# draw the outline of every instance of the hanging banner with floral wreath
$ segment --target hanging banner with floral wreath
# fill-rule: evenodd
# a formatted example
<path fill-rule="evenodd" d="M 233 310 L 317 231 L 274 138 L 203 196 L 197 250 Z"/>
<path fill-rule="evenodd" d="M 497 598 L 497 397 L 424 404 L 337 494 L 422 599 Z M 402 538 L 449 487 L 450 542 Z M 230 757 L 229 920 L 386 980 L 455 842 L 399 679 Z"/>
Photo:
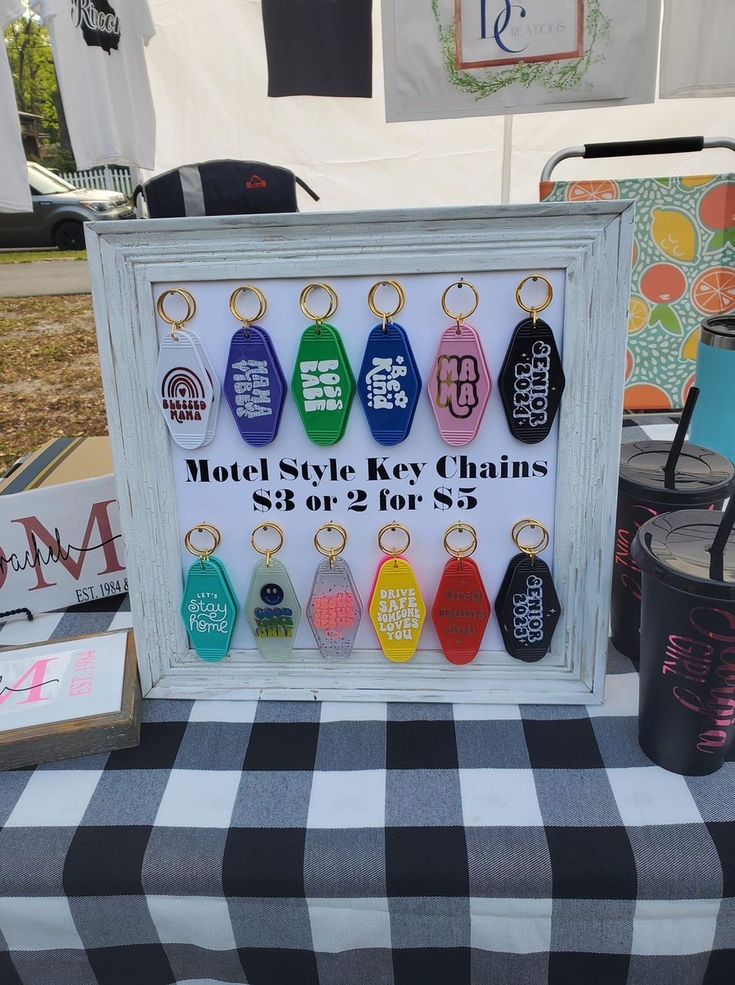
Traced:
<path fill-rule="evenodd" d="M 705 317 L 735 312 L 735 174 L 721 175 L 541 183 L 541 200 L 581 202 L 632 199 L 637 203 L 628 335 L 625 407 L 629 410 L 667 410 L 681 407 L 693 382 L 700 325 Z"/>
<path fill-rule="evenodd" d="M 587 107 L 654 102 L 661 0 L 392 0 L 383 0 L 383 33 L 387 122 L 474 116 L 565 109 L 581 104 Z"/>

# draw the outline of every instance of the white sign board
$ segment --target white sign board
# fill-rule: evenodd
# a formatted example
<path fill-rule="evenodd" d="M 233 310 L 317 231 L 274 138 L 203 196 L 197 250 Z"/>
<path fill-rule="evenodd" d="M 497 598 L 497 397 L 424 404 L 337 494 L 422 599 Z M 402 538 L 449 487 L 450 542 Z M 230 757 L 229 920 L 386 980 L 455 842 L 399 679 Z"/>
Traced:
<path fill-rule="evenodd" d="M 121 594 L 128 590 L 114 479 L 112 475 L 0 496 L 0 612 L 26 607 L 34 614 Z"/>
<path fill-rule="evenodd" d="M 654 102 L 660 23 L 661 0 L 416 0 L 383 0 L 383 34 L 387 122 L 503 114 L 649 102 Z"/>
<path fill-rule="evenodd" d="M 278 557 L 286 565 L 304 607 L 320 557 L 311 541 L 318 527 L 329 520 L 342 524 L 350 535 L 345 557 L 351 565 L 363 602 L 367 603 L 380 556 L 375 536 L 382 525 L 397 519 L 413 536 L 407 556 L 417 572 L 423 595 L 430 606 L 448 556 L 441 547 L 447 526 L 463 518 L 477 529 L 479 545 L 475 555 L 491 599 L 496 596 L 509 561 L 517 551 L 509 534 L 515 522 L 528 516 L 540 520 L 553 535 L 545 557 L 552 561 L 557 458 L 558 422 L 542 444 L 526 445 L 510 435 L 496 381 L 515 326 L 527 315 L 516 306 L 515 291 L 522 276 L 515 272 L 455 268 L 441 274 L 415 274 L 400 277 L 408 301 L 397 320 L 407 331 L 424 384 L 408 440 L 389 448 L 374 441 L 358 397 L 354 399 L 345 438 L 328 449 L 314 445 L 305 434 L 292 394 L 288 395 L 276 441 L 259 450 L 244 443 L 226 403 L 222 399 L 214 442 L 192 452 L 171 444 L 183 579 L 194 558 L 184 548 L 184 534 L 202 520 L 215 525 L 223 536 L 217 555 L 224 561 L 239 600 L 245 598 L 257 555 L 250 547 L 250 534 L 257 525 L 272 519 L 284 529 L 286 542 Z M 440 306 L 443 291 L 461 275 L 480 292 L 479 310 L 467 321 L 479 331 L 494 384 L 478 438 L 461 449 L 448 446 L 440 437 L 425 389 L 442 332 L 452 324 Z M 152 302 L 165 290 L 181 286 L 197 299 L 197 317 L 190 327 L 198 332 L 214 365 L 224 371 L 232 335 L 240 327 L 229 311 L 229 299 L 239 280 L 214 282 L 163 282 L 154 284 Z M 289 383 L 301 335 L 309 323 L 298 308 L 304 278 L 248 280 L 268 298 L 268 312 L 260 324 L 270 332 Z M 377 276 L 329 277 L 339 297 L 339 309 L 330 321 L 340 332 L 355 376 L 361 364 L 367 338 L 377 320 L 367 307 L 367 296 Z M 559 351 L 563 353 L 564 271 L 542 269 L 554 288 L 554 300 L 543 316 L 554 329 Z M 492 619 L 478 661 L 509 662 L 496 619 Z M 356 646 L 383 660 L 373 627 L 366 614 L 359 629 Z M 255 650 L 248 622 L 241 618 L 235 626 L 234 649 Z M 314 640 L 305 618 L 296 637 L 296 650 L 314 650 Z M 421 638 L 421 649 L 436 651 L 440 647 L 431 620 L 427 620 Z M 159 340 L 169 334 L 169 326 L 158 320 Z M 461 293 L 451 295 L 461 305 Z"/>
<path fill-rule="evenodd" d="M 143 692 L 155 696 L 373 700 L 599 702 L 604 679 L 632 242 L 632 206 L 622 202 L 425 211 L 172 220 L 92 225 L 88 237 L 99 338 L 130 581 L 130 592 Z M 267 520 L 283 526 L 287 544 L 277 557 L 288 567 L 303 609 L 319 557 L 312 543 L 316 528 L 330 520 L 343 524 L 351 537 L 345 555 L 366 604 L 381 555 L 375 540 L 381 526 L 396 519 L 414 535 L 408 557 L 430 610 L 444 562 L 443 533 L 461 519 L 477 528 L 479 547 L 475 556 L 493 601 L 513 549 L 511 528 L 528 517 L 547 525 L 553 539 L 543 558 L 552 566 L 562 612 L 549 652 L 539 663 L 522 663 L 504 651 L 497 624 L 491 622 L 478 657 L 465 667 L 446 662 L 428 618 L 416 654 L 407 664 L 385 660 L 366 611 L 354 651 L 344 662 L 329 663 L 321 657 L 304 622 L 291 657 L 270 661 L 263 658 L 241 613 L 230 654 L 218 663 L 206 663 L 192 650 L 180 612 L 185 571 L 195 562 L 184 550 L 184 534 L 201 523 L 214 524 L 223 535 L 218 552 L 242 604 L 256 556 L 249 543 L 254 528 Z M 289 392 L 277 439 L 262 449 L 244 444 L 223 401 L 213 442 L 191 451 L 173 445 L 156 397 L 156 367 L 165 327 L 156 316 L 156 301 L 167 288 L 184 288 L 196 299 L 197 313 L 189 328 L 196 331 L 211 363 L 224 376 L 229 340 L 238 327 L 228 308 L 234 287 L 257 285 L 270 302 L 264 322 L 290 381 L 301 334 L 309 323 L 298 307 L 299 294 L 306 284 L 326 280 L 339 294 L 340 306 L 333 318 L 355 373 L 376 318 L 367 309 L 369 287 L 388 277 L 400 281 L 408 299 L 399 319 L 411 341 L 424 385 L 410 435 L 401 445 L 386 449 L 371 437 L 361 406 L 355 401 L 342 439 L 325 448 L 308 441 Z M 541 444 L 523 445 L 510 435 L 497 390 L 497 376 L 514 328 L 524 317 L 514 298 L 523 277 L 542 272 L 554 286 L 554 303 L 545 313 L 562 353 L 566 384 L 557 425 Z M 495 386 L 478 436 L 461 449 L 442 442 L 425 388 L 441 334 L 453 324 L 441 310 L 442 291 L 462 276 L 478 288 L 481 305 L 469 321 L 481 336 Z"/>

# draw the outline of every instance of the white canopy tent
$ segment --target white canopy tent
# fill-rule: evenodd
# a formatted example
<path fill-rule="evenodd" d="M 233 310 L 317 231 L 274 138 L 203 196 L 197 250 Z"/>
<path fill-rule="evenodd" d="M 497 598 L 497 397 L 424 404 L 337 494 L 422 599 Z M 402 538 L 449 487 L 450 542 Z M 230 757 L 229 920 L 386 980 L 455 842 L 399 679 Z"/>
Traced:
<path fill-rule="evenodd" d="M 539 178 L 544 162 L 560 148 L 598 141 L 659 138 L 677 135 L 732 136 L 735 131 L 735 98 L 668 100 L 650 105 L 472 119 L 386 124 L 382 83 L 380 3 L 374 0 L 374 94 L 372 100 L 313 97 L 268 98 L 264 35 L 259 0 L 149 0 L 158 32 L 147 51 L 157 122 L 156 172 L 203 160 L 229 157 L 264 161 L 292 168 L 323 197 L 319 204 L 302 195 L 302 209 L 334 210 L 537 201 Z M 553 177 L 614 177 L 727 172 L 735 169 L 735 161 L 730 151 L 715 149 L 704 154 L 563 163 Z"/>

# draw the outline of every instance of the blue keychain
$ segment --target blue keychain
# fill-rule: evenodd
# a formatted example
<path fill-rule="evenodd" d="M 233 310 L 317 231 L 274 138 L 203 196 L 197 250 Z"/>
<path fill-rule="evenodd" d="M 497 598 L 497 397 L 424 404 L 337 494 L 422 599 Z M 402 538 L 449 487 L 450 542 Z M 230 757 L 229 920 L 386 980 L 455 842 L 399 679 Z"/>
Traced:
<path fill-rule="evenodd" d="M 388 446 L 396 445 L 405 440 L 410 431 L 422 387 L 421 376 L 406 331 L 392 320 L 404 308 L 405 292 L 396 280 L 377 282 L 369 291 L 368 304 L 371 312 L 381 319 L 381 324 L 376 325 L 369 334 L 358 378 L 358 392 L 372 435 L 378 443 Z M 380 288 L 390 286 L 396 291 L 398 299 L 396 307 L 390 312 L 381 311 L 376 305 L 376 296 Z"/>
<path fill-rule="evenodd" d="M 235 332 L 231 340 L 223 386 L 226 399 L 241 436 L 245 442 L 254 447 L 262 447 L 271 443 L 277 434 L 287 391 L 287 384 L 272 341 L 267 331 L 253 323 L 264 316 L 267 306 L 265 296 L 257 287 L 245 286 L 237 289 L 230 298 L 230 311 L 242 324 L 242 328 Z M 238 309 L 237 302 L 240 295 L 251 291 L 260 303 L 254 318 L 246 318 Z"/>
<path fill-rule="evenodd" d="M 181 606 L 181 615 L 193 648 L 202 659 L 209 661 L 219 661 L 228 655 L 238 611 L 236 596 L 225 568 L 220 560 L 212 556 L 220 542 L 221 536 L 217 528 L 210 524 L 202 523 L 185 534 L 185 545 L 188 551 L 199 559 L 190 567 L 187 574 Z M 200 549 L 193 544 L 194 532 L 209 534 L 213 542 L 209 549 Z"/>

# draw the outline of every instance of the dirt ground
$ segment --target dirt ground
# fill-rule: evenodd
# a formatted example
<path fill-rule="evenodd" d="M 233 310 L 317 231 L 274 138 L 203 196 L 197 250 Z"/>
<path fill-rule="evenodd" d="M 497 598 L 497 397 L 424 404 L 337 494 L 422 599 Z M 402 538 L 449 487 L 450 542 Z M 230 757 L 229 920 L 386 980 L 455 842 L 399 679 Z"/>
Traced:
<path fill-rule="evenodd" d="M 19 457 L 32 451 L 51 438 L 107 434 L 107 427 L 91 301 L 90 295 L 0 299 L 0 476 Z"/>

